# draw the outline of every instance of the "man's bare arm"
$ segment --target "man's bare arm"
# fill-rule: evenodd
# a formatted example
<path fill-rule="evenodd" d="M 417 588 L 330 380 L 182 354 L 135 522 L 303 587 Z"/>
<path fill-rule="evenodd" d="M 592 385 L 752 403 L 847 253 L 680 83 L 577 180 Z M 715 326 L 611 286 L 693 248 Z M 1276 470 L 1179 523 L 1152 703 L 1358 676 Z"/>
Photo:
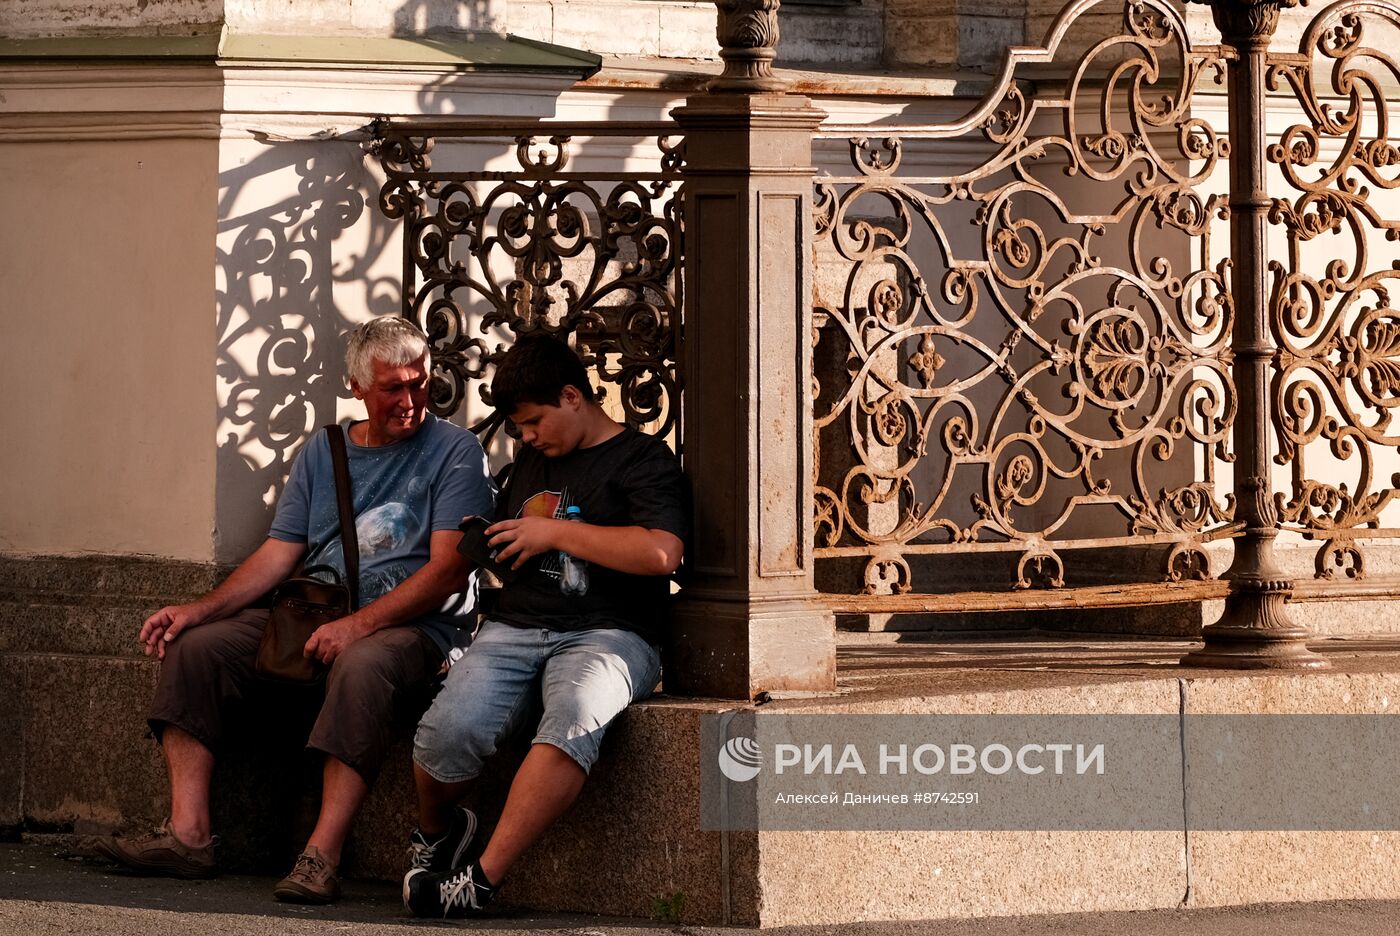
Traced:
<path fill-rule="evenodd" d="M 156 654 L 163 659 L 166 644 L 173 640 L 186 628 L 199 625 L 240 611 L 288 577 L 296 567 L 306 550 L 305 545 L 269 538 L 235 570 L 224 582 L 194 602 L 162 608 L 144 622 L 138 638 L 145 646 L 146 655 Z"/>
<path fill-rule="evenodd" d="M 498 561 L 519 568 L 533 556 L 551 550 L 562 550 L 587 561 L 613 570 L 636 575 L 669 575 L 679 566 L 683 553 L 683 542 L 672 533 L 637 526 L 613 527 L 539 517 L 528 517 L 496 523 L 487 529 L 489 543 L 500 550 Z"/>
<path fill-rule="evenodd" d="M 428 562 L 389 592 L 350 615 L 322 626 L 314 632 L 304 648 L 305 657 L 315 657 L 328 664 L 355 640 L 384 628 L 404 624 L 417 617 L 441 607 L 447 598 L 461 589 L 471 568 L 470 562 L 456 551 L 462 535 L 458 530 L 434 531 L 430 538 Z"/>

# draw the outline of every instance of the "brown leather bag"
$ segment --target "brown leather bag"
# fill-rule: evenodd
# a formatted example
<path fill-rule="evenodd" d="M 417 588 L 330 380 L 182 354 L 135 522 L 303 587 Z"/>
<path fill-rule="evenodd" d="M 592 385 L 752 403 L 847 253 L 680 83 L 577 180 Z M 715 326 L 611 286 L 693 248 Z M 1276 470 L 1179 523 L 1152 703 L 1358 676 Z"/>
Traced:
<path fill-rule="evenodd" d="M 255 667 L 257 673 L 270 680 L 298 684 L 314 684 L 324 679 L 326 668 L 319 660 L 303 656 L 305 644 L 320 626 L 345 616 L 358 607 L 358 542 L 354 522 L 352 494 L 343 430 L 336 424 L 325 426 L 332 457 L 346 575 L 343 583 L 336 569 L 329 566 L 313 566 L 302 569 L 300 574 L 283 582 L 274 592 L 270 615 L 259 646 Z M 327 572 L 337 580 L 332 583 L 312 575 L 318 572 Z"/>

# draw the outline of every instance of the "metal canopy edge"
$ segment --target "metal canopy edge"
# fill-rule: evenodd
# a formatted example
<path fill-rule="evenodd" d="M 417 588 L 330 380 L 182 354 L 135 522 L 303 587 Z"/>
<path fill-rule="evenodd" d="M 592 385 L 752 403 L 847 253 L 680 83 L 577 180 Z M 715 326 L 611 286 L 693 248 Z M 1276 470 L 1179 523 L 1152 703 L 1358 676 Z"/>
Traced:
<path fill-rule="evenodd" d="M 465 71 L 562 74 L 586 78 L 601 69 L 602 57 L 589 52 L 517 36 L 489 34 L 402 37 L 243 35 L 225 30 L 180 36 L 100 36 L 12 39 L 0 38 L 0 60 L 33 62 L 115 60 L 201 61 L 235 64 L 265 64 L 317 66 L 336 64 L 450 68 Z"/>

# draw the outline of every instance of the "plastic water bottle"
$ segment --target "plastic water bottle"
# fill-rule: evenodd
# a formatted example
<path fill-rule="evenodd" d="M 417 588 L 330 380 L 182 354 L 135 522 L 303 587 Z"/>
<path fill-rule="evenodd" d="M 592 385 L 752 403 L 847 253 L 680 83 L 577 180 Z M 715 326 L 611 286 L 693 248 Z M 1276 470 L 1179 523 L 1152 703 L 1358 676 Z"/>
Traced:
<path fill-rule="evenodd" d="M 589 585 L 587 561 L 575 557 L 562 550 L 560 552 L 561 567 L 560 590 L 562 594 L 572 597 L 580 597 L 587 593 Z M 576 506 L 569 506 L 566 511 L 565 519 L 572 522 L 582 522 L 580 509 Z"/>

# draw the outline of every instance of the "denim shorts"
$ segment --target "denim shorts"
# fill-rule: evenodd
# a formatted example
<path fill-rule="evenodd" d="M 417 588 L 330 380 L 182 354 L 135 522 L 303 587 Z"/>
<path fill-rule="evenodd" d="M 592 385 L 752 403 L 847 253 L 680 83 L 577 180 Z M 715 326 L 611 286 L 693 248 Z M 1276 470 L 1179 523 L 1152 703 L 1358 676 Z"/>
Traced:
<path fill-rule="evenodd" d="M 477 777 L 485 760 L 506 740 L 543 709 L 532 742 L 552 744 L 567 754 L 588 773 L 596 760 L 604 732 L 613 719 L 631 703 L 650 696 L 660 677 L 659 652 L 638 634 L 617 628 L 563 632 L 540 628 L 522 628 L 487 619 L 467 651 L 451 669 L 443 687 L 419 725 L 414 744 L 414 761 L 432 777 L 448 784 Z"/>

